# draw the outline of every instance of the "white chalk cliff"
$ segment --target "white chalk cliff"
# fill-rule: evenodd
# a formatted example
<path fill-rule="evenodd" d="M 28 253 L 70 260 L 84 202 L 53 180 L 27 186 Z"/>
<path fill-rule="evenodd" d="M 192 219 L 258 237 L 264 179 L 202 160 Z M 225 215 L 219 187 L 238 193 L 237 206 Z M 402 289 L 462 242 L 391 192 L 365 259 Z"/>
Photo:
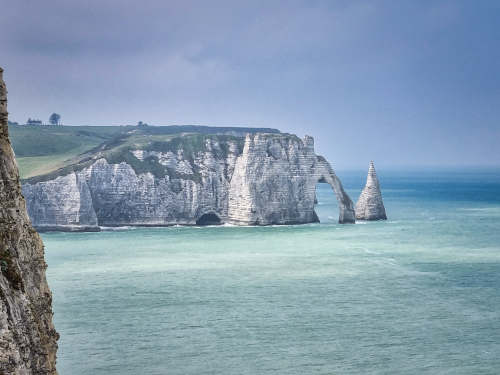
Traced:
<path fill-rule="evenodd" d="M 369 168 L 366 184 L 355 206 L 356 219 L 361 220 L 386 220 L 387 218 L 379 183 L 373 161 L 371 160 Z"/>
<path fill-rule="evenodd" d="M 353 203 L 343 189 L 340 181 L 327 161 L 314 153 L 314 142 L 312 137 L 306 136 L 302 141 L 294 137 L 274 135 L 257 134 L 253 136 L 247 136 L 242 154 L 237 158 L 229 189 L 229 199 L 228 222 L 238 224 L 249 225 L 289 224 L 314 222 L 318 220 L 314 210 L 315 190 L 317 182 L 326 182 L 331 186 L 337 196 L 339 207 L 339 223 L 354 223 Z"/>
<path fill-rule="evenodd" d="M 314 211 L 315 189 L 317 181 L 330 184 L 339 202 L 339 223 L 351 223 L 355 221 L 353 203 L 343 189 L 340 181 L 327 161 L 323 157 L 315 155 L 313 138 L 306 136 L 303 140 L 294 135 L 278 133 L 254 133 L 241 137 L 218 135 L 180 135 L 161 142 L 152 143 L 140 148 L 124 147 L 112 153 L 98 153 L 82 163 L 48 178 L 28 181 L 23 184 L 23 193 L 27 201 L 28 211 L 33 223 L 38 229 L 83 230 L 107 226 L 148 225 L 153 226 L 228 223 L 238 225 L 296 224 L 314 222 L 318 220 Z"/>

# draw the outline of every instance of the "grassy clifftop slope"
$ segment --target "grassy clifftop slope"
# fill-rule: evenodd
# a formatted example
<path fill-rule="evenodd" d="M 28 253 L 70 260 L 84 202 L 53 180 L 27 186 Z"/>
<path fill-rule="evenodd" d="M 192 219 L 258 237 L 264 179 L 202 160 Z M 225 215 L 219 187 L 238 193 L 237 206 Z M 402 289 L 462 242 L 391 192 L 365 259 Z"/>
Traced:
<path fill-rule="evenodd" d="M 119 150 L 132 143 L 151 142 L 165 142 L 183 135 L 220 135 L 241 137 L 246 133 L 264 132 L 269 133 L 279 133 L 277 129 L 264 128 L 218 127 L 190 125 L 162 126 L 147 126 L 143 127 L 131 126 L 39 126 L 11 125 L 9 129 L 14 150 L 22 179 L 28 179 L 60 173 L 74 165 L 81 164 L 84 159 L 88 160 L 96 153 L 103 152 L 107 155 L 115 154 Z"/>

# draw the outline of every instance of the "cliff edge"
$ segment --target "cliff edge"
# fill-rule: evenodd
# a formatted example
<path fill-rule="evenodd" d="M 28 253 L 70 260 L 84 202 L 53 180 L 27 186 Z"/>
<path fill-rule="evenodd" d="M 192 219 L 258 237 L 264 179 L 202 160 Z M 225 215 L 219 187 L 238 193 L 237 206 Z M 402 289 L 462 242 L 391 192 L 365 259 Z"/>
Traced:
<path fill-rule="evenodd" d="M 17 166 L 8 136 L 7 90 L 2 76 L 3 71 L 0 67 L 0 269 L 0 374 L 57 374 L 55 367 L 58 335 L 52 323 L 52 296 L 46 281 L 43 243 L 37 233 L 32 227 L 26 211 L 25 201 L 22 196 Z"/>
<path fill-rule="evenodd" d="M 296 224 L 316 222 L 318 218 L 314 211 L 315 189 L 318 182 L 329 183 L 339 202 L 339 223 L 351 223 L 355 221 L 353 204 L 330 165 L 324 158 L 315 154 L 313 137 L 302 139 L 290 133 L 248 133 L 245 137 L 223 134 L 199 134 L 195 133 L 150 137 L 133 133 L 119 142 L 106 144 L 95 151 L 81 156 L 79 160 L 55 172 L 26 180 L 22 186 L 32 224 L 39 230 L 97 230 L 101 227 L 120 226 L 151 226 L 220 224 L 249 225 Z"/>

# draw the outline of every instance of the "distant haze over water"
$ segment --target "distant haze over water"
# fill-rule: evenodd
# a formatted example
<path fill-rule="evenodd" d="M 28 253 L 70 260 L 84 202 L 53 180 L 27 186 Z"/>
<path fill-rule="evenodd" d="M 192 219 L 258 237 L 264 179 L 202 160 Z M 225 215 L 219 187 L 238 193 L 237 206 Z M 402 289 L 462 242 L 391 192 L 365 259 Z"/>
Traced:
<path fill-rule="evenodd" d="M 273 127 L 302 136 L 306 134 L 316 137 L 317 151 L 344 168 L 362 168 L 372 159 L 381 167 L 396 165 L 499 165 L 500 113 L 500 48 L 500 2 L 495 0 L 382 1 L 340 0 L 242 1 L 216 0 L 208 2 L 150 0 L 146 2 L 89 0 L 79 1 L 52 0 L 48 1 L 3 1 L 0 19 L 4 32 L 0 32 L 1 60 L 9 90 L 9 110 L 11 119 L 22 123 L 30 117 L 47 121 L 52 112 L 60 113 L 64 124 L 128 124 L 143 121 L 150 124 L 204 124 L 208 125 Z"/>

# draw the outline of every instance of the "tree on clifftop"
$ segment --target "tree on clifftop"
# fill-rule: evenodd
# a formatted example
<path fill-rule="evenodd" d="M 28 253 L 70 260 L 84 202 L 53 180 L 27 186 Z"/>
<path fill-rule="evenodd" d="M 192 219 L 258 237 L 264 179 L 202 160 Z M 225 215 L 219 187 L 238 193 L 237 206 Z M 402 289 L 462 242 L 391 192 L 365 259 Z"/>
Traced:
<path fill-rule="evenodd" d="M 59 125 L 61 117 L 59 114 L 55 113 L 54 113 L 50 116 L 49 121 L 49 123 L 53 125 Z"/>

